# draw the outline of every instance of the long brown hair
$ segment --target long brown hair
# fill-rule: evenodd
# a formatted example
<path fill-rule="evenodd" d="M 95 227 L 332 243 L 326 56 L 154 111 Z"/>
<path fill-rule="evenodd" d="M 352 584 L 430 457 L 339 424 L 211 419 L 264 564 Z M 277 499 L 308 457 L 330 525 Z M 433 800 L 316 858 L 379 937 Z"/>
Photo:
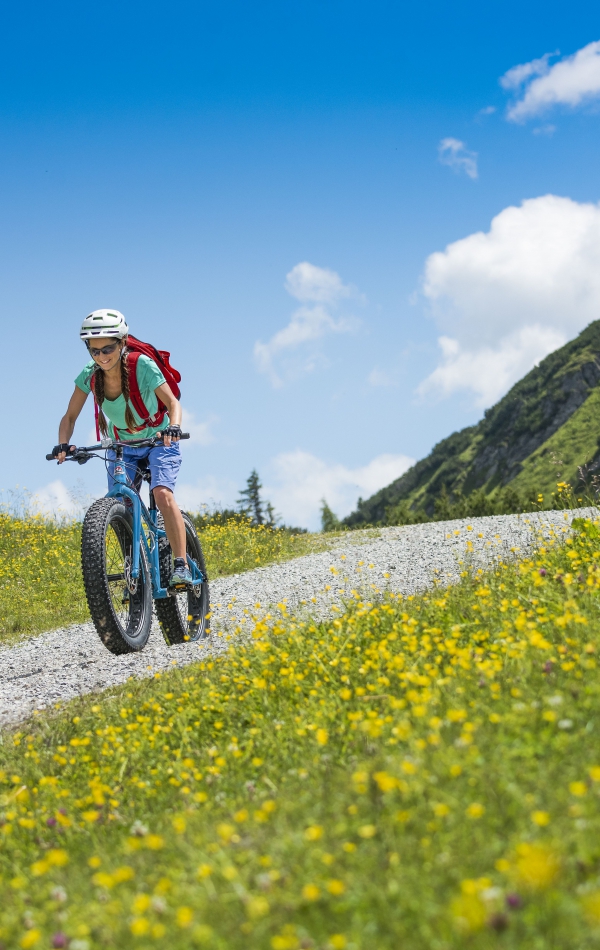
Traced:
<path fill-rule="evenodd" d="M 130 395 L 129 378 L 129 370 L 127 358 L 126 337 L 121 343 L 121 357 L 120 361 L 121 381 L 121 391 L 124 397 L 126 403 L 125 418 L 128 429 L 133 430 L 137 427 L 137 423 L 129 404 Z M 93 377 L 93 388 L 95 399 L 99 409 L 98 418 L 98 423 L 100 431 L 103 436 L 107 436 L 108 432 L 108 424 L 102 408 L 105 397 L 104 382 L 104 372 L 100 367 L 96 365 Z"/>

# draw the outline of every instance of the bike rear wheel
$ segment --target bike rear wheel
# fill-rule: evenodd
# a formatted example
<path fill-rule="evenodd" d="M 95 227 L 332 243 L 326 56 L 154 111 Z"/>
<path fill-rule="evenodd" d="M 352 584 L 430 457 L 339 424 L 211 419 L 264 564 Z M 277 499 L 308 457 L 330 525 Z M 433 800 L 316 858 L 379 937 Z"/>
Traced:
<path fill-rule="evenodd" d="M 119 498 L 101 498 L 89 508 L 84 521 L 82 535 L 82 567 L 84 586 L 91 617 L 99 637 L 110 652 L 118 655 L 141 650 L 148 640 L 152 617 L 152 591 L 148 561 L 144 548 L 140 545 L 140 575 L 135 581 L 131 577 L 133 534 L 133 520 L 131 510 Z"/>
<path fill-rule="evenodd" d="M 208 638 L 209 632 L 207 616 L 210 608 L 208 576 L 201 546 L 193 521 L 186 512 L 182 512 L 186 533 L 186 553 L 193 559 L 205 578 L 204 583 L 193 588 L 171 594 L 167 597 L 155 600 L 155 609 L 165 641 L 169 646 L 189 641 L 197 641 Z M 168 587 L 172 569 L 172 553 L 169 541 L 165 538 L 160 541 L 159 556 L 160 562 L 161 586 Z"/>

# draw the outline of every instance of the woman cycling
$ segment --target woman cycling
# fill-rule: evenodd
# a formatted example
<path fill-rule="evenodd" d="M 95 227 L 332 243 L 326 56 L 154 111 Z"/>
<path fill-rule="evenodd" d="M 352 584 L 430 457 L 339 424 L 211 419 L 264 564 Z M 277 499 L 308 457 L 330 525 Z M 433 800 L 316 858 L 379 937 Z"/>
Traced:
<path fill-rule="evenodd" d="M 147 425 L 130 404 L 130 385 L 127 352 L 128 325 L 120 311 L 102 309 L 94 311 L 83 322 L 79 336 L 85 343 L 91 358 L 75 381 L 75 389 L 59 427 L 58 444 L 52 453 L 62 465 L 68 453 L 76 448 L 69 444 L 76 422 L 92 388 L 98 408 L 98 423 L 101 434 L 122 441 L 150 438 L 162 432 L 162 443 L 153 447 L 132 447 L 123 449 L 127 475 L 138 488 L 141 483 L 140 468 L 149 468 L 151 475 L 150 487 L 163 518 L 165 529 L 174 557 L 174 568 L 169 585 L 191 584 L 192 578 L 186 559 L 186 536 L 183 518 L 173 496 L 173 492 L 181 462 L 179 439 L 181 434 L 181 407 L 157 364 L 150 357 L 139 355 L 136 365 L 136 377 L 141 396 L 151 418 L 158 413 L 158 399 L 166 406 L 167 411 L 161 423 L 155 427 Z M 109 491 L 113 484 L 114 452 L 108 470 Z"/>

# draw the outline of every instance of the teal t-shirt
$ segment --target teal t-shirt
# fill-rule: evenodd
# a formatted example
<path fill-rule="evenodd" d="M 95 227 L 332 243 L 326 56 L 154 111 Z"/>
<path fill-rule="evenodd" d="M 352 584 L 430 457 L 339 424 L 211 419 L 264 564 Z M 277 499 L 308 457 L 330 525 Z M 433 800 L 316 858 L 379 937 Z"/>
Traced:
<path fill-rule="evenodd" d="M 169 418 L 167 413 L 159 427 L 146 427 L 135 433 L 128 433 L 125 418 L 126 403 L 122 393 L 114 400 L 105 399 L 102 406 L 102 410 L 107 418 L 112 424 L 109 428 L 109 436 L 115 437 L 113 426 L 119 430 L 118 436 L 121 441 L 149 438 L 169 425 Z M 150 417 L 154 416 L 158 410 L 158 401 L 155 393 L 155 389 L 166 382 L 165 378 L 160 369 L 154 361 L 145 355 L 140 355 L 137 362 L 137 380 L 141 395 Z M 91 391 L 91 378 L 95 369 L 95 364 L 92 359 L 75 379 L 75 385 L 82 391 L 88 395 Z M 130 407 L 138 425 L 143 425 L 143 419 L 135 412 L 134 407 L 130 403 Z"/>

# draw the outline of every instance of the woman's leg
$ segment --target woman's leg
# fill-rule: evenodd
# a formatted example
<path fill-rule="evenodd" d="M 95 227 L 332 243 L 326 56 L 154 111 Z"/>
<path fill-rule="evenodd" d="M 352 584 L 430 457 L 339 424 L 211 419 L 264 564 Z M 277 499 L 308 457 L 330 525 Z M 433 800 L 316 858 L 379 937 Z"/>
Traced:
<path fill-rule="evenodd" d="M 151 473 L 151 486 L 157 506 L 163 517 L 165 529 L 174 557 L 186 559 L 186 540 L 185 527 L 181 513 L 173 494 L 178 473 L 181 463 L 180 447 L 178 443 L 173 443 L 168 447 L 159 445 L 152 449 L 147 457 Z"/>
<path fill-rule="evenodd" d="M 174 557 L 186 559 L 186 535 L 184 521 L 171 489 L 164 486 L 158 486 L 153 489 L 155 501 L 163 517 L 165 529 Z"/>

